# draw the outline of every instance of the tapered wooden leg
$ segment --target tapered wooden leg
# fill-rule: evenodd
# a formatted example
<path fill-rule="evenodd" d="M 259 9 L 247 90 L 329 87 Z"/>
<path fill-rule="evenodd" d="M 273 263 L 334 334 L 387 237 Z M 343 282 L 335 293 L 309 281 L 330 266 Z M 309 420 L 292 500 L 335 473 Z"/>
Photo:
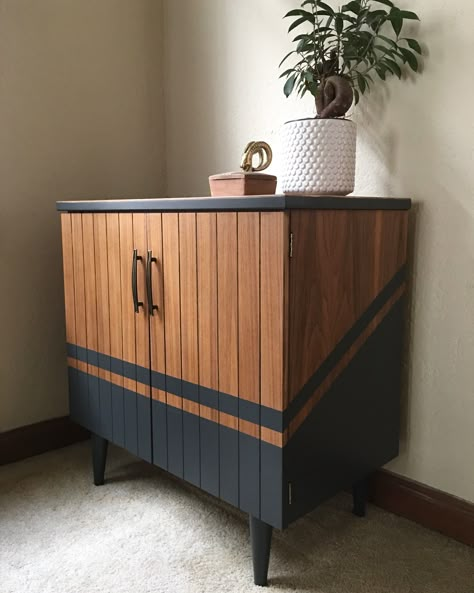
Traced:
<path fill-rule="evenodd" d="M 96 486 L 100 486 L 104 484 L 104 478 L 108 444 L 107 440 L 95 434 L 92 434 L 92 453 L 93 469 L 94 483 Z"/>
<path fill-rule="evenodd" d="M 269 525 L 250 515 L 249 518 L 253 561 L 254 579 L 255 585 L 263 586 L 267 586 L 267 579 L 269 563 L 272 534 L 273 528 Z"/>
<path fill-rule="evenodd" d="M 366 516 L 368 497 L 368 479 L 364 479 L 357 482 L 353 485 L 353 514 L 359 517 L 364 517 Z"/>

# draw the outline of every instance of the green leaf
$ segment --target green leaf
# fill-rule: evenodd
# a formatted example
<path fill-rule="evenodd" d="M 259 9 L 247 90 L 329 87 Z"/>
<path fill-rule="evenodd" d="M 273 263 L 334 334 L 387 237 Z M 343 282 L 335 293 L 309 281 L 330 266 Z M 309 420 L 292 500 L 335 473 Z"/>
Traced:
<path fill-rule="evenodd" d="M 335 20 L 335 29 L 337 34 L 340 35 L 341 35 L 343 29 L 343 25 L 344 25 L 342 16 L 339 14 L 337 14 Z"/>
<path fill-rule="evenodd" d="M 416 72 L 418 71 L 418 61 L 416 57 L 413 53 L 406 49 L 400 47 L 400 51 L 403 56 L 404 60 L 408 63 L 411 69 Z"/>
<path fill-rule="evenodd" d="M 414 39 L 411 39 L 407 38 L 405 39 L 404 39 L 411 49 L 421 55 L 422 53 L 422 49 L 419 43 Z"/>
<path fill-rule="evenodd" d="M 296 9 L 287 13 L 283 18 L 298 16 L 303 18 L 307 21 L 313 23 L 315 22 L 315 18 L 313 14 L 309 12 L 302 9 Z"/>
<path fill-rule="evenodd" d="M 410 11 L 400 10 L 399 13 L 403 19 L 410 20 L 420 20 L 417 14 L 413 12 Z"/>
<path fill-rule="evenodd" d="M 388 37 L 378 34 L 378 38 L 381 39 L 390 45 L 395 48 L 398 48 L 398 44 L 392 39 Z"/>
<path fill-rule="evenodd" d="M 297 76 L 298 75 L 294 74 L 293 75 L 289 77 L 284 86 L 284 93 L 287 98 L 292 94 L 296 82 Z"/>
<path fill-rule="evenodd" d="M 315 0 L 307 0 L 301 5 L 304 6 L 310 4 L 314 6 L 316 6 L 325 10 L 334 15 L 334 10 L 331 6 L 326 3 L 322 1 L 319 1 L 315 2 Z"/>
<path fill-rule="evenodd" d="M 302 17 L 299 19 L 298 19 L 291 24 L 288 30 L 288 32 L 290 32 L 304 23 L 308 22 L 306 18 Z"/>
<path fill-rule="evenodd" d="M 354 104 L 357 105 L 359 103 L 360 99 L 360 95 L 357 89 L 354 88 L 353 90 L 354 94 Z"/>
<path fill-rule="evenodd" d="M 286 55 L 281 62 L 280 61 L 279 68 L 283 65 L 283 64 L 289 57 L 295 53 L 297 52 L 293 50 Z"/>
<path fill-rule="evenodd" d="M 402 75 L 402 72 L 400 66 L 394 61 L 386 58 L 385 60 L 384 58 L 384 65 L 394 74 L 400 79 Z"/>
<path fill-rule="evenodd" d="M 343 6 L 341 10 L 345 12 L 350 11 L 348 12 L 352 12 L 357 15 L 361 12 L 361 7 L 360 3 L 354 0 Z"/>
<path fill-rule="evenodd" d="M 388 17 L 392 25 L 393 29 L 397 36 L 398 37 L 400 33 L 403 26 L 403 19 L 400 15 L 398 11 L 396 12 L 392 12 Z"/>
<path fill-rule="evenodd" d="M 364 94 L 365 90 L 366 90 L 367 86 L 366 82 L 363 76 L 359 73 L 357 73 L 357 75 L 358 85 L 361 93 Z"/>
<path fill-rule="evenodd" d="M 385 66 L 381 65 L 379 67 L 378 65 L 375 69 L 380 78 L 385 81 L 386 79 L 386 75 L 387 69 Z"/>
<path fill-rule="evenodd" d="M 377 2 L 385 5 L 389 7 L 393 7 L 395 5 L 389 0 L 374 0 Z"/>
<path fill-rule="evenodd" d="M 295 69 L 292 68 L 287 70 L 280 75 L 279 78 L 283 78 L 289 76 L 291 73 L 296 72 Z"/>

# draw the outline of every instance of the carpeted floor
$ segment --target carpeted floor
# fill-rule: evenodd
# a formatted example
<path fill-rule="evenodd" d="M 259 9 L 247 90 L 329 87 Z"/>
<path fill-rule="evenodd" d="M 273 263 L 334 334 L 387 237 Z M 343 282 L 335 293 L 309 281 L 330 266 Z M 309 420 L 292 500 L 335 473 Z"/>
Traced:
<path fill-rule="evenodd" d="M 0 468 L 0 593 L 198 593 L 263 591 L 252 583 L 247 517 L 117 449 L 110 450 L 106 486 L 97 488 L 92 485 L 88 442 Z M 474 550 L 371 506 L 368 519 L 357 519 L 350 514 L 350 496 L 341 494 L 284 532 L 275 532 L 270 567 L 270 584 L 273 590 L 327 593 L 474 593 Z"/>

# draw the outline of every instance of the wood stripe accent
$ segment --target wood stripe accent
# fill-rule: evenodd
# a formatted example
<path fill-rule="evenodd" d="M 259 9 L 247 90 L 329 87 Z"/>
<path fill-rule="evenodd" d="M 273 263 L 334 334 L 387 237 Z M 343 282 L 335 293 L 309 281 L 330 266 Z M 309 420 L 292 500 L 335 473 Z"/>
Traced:
<path fill-rule="evenodd" d="M 133 299 L 131 289 L 132 261 L 134 247 L 133 232 L 133 214 L 119 214 L 120 241 L 120 257 L 121 279 L 121 304 L 122 326 L 122 337 L 123 361 L 136 365 L 136 344 L 135 315 L 133 307 Z M 124 388 L 129 391 L 136 392 L 136 380 L 124 377 Z"/>
<path fill-rule="evenodd" d="M 164 306 L 165 312 L 165 330 L 166 384 L 170 382 L 172 376 L 174 384 L 178 386 L 181 394 L 182 364 L 181 320 L 180 261 L 179 218 L 178 214 L 162 214 L 162 221 Z M 182 416 L 183 400 L 167 390 L 167 450 L 168 470 L 179 478 L 184 476 L 184 453 L 183 414 Z"/>
<path fill-rule="evenodd" d="M 226 427 L 240 431 L 250 436 L 254 436 L 255 432 L 259 430 L 259 426 L 253 423 L 241 419 L 239 427 L 239 419 L 220 411 L 219 418 L 219 423 Z M 200 416 L 217 424 L 215 410 L 206 406 L 188 400 L 186 402 L 187 408 L 187 412 L 196 416 Z M 153 398 L 178 410 L 182 410 L 184 406 L 184 402 L 183 398 L 172 394 L 167 393 L 167 401 L 163 400 L 162 392 L 154 388 L 153 391 Z M 100 369 L 76 359 L 68 357 L 68 366 L 95 377 L 99 377 Z M 277 446 L 284 446 L 286 442 L 285 436 L 280 434 L 280 439 L 277 438 L 278 433 L 267 429 L 262 429 L 262 439 L 270 444 Z M 110 373 L 110 382 L 116 385 L 121 385 L 123 377 L 114 373 Z M 137 393 L 146 396 L 148 387 L 138 382 L 137 387 Z"/>
<path fill-rule="evenodd" d="M 108 253 L 107 238 L 107 220 L 105 214 L 97 214 L 93 216 L 94 228 L 94 247 L 95 253 L 96 287 L 97 323 L 97 331 L 98 337 L 97 344 L 98 352 L 111 355 L 110 332 L 110 319 L 109 286 Z M 99 377 L 110 382 L 110 370 L 100 368 Z"/>
<path fill-rule="evenodd" d="M 96 284 L 95 255 L 94 234 L 94 214 L 82 214 L 83 241 L 84 259 L 84 272 L 85 300 L 86 318 L 87 348 L 95 352 L 99 352 L 98 343 L 97 297 Z"/>
<path fill-rule="evenodd" d="M 149 328 L 148 307 L 146 289 L 146 270 L 147 248 L 147 231 L 145 214 L 134 213 L 132 222 L 133 228 L 133 245 L 142 259 L 138 261 L 137 268 L 137 291 L 139 300 L 144 304 L 139 313 L 135 315 L 135 336 L 136 356 L 135 360 L 137 365 L 148 369 L 150 364 Z M 146 397 L 151 397 L 151 389 L 148 385 L 145 390 L 137 381 L 137 392 Z"/>
<path fill-rule="evenodd" d="M 162 227 L 162 221 L 161 214 L 149 214 L 147 218 L 148 220 L 148 247 L 152 252 L 153 257 L 157 260 L 152 266 L 152 291 L 154 304 L 158 305 L 158 309 L 150 319 L 151 343 L 151 366 L 152 370 L 166 375 L 165 342 L 164 313 L 163 262 Z M 154 388 L 152 392 L 152 397 L 158 401 L 166 404 L 166 392 Z"/>
<path fill-rule="evenodd" d="M 74 343 L 87 349 L 86 317 L 85 298 L 84 271 L 84 256 L 82 226 L 82 214 L 71 215 L 72 225 L 72 240 L 74 271 L 74 294 L 76 327 L 76 339 Z"/>
<path fill-rule="evenodd" d="M 217 325 L 218 313 L 217 295 L 218 291 L 217 284 L 217 219 L 216 214 L 210 213 L 196 214 L 197 225 L 196 229 L 197 251 L 197 316 L 199 324 L 199 385 L 218 391 L 219 387 L 218 372 L 218 329 Z M 219 422 L 219 410 L 213 410 L 210 419 Z"/>
<path fill-rule="evenodd" d="M 262 405 L 281 411 L 285 410 L 287 406 L 287 387 L 285 383 L 285 332 L 286 308 L 288 301 L 288 286 L 284 284 L 287 273 L 289 246 L 288 242 L 289 232 L 289 219 L 286 213 L 262 213 L 260 217 L 261 223 L 261 236 L 260 240 L 261 264 L 260 279 L 261 285 L 260 300 L 260 309 L 261 313 L 260 328 L 261 375 L 260 380 L 261 395 L 260 400 Z"/>
<path fill-rule="evenodd" d="M 239 330 L 238 307 L 237 226 L 237 213 L 220 213 L 217 218 L 217 261 L 218 268 L 217 272 L 218 278 L 218 340 L 219 392 L 238 395 L 239 391 Z"/>
<path fill-rule="evenodd" d="M 195 385 L 199 384 L 198 322 L 197 297 L 196 215 L 192 213 L 179 214 L 179 267 L 180 273 L 179 286 L 180 294 L 179 299 L 180 307 L 181 357 L 182 379 Z M 191 411 L 191 402 L 183 398 L 183 411 Z"/>
<path fill-rule="evenodd" d="M 403 295 L 406 289 L 405 282 L 388 301 L 372 321 L 357 339 L 351 347 L 343 356 L 338 363 L 321 384 L 306 404 L 292 420 L 289 429 L 289 439 L 293 436 L 306 419 L 317 404 L 329 390 L 335 381 L 347 366 L 370 336 L 380 324 L 395 304 Z"/>
<path fill-rule="evenodd" d="M 122 287 L 121 251 L 120 244 L 120 235 L 119 214 L 106 214 L 107 241 L 107 249 L 109 277 L 109 303 L 110 335 L 110 352 L 111 356 L 119 360 L 123 360 L 123 347 L 122 336 L 123 332 L 121 287 Z M 123 387 L 124 383 L 123 376 L 117 386 Z"/>
<path fill-rule="evenodd" d="M 238 302 L 239 320 L 238 324 L 239 338 L 239 361 L 238 365 L 239 383 L 239 398 L 255 403 L 260 405 L 260 217 L 258 213 L 238 213 Z M 257 426 L 252 436 L 259 438 L 259 431 Z"/>
<path fill-rule="evenodd" d="M 61 216 L 62 238 L 63 264 L 64 284 L 65 306 L 66 339 L 69 344 L 76 344 L 75 309 L 75 303 L 74 286 L 75 288 L 74 275 L 73 244 L 72 229 L 72 215 L 64 213 Z"/>
<path fill-rule="evenodd" d="M 165 325 L 166 339 L 165 345 L 166 367 L 166 374 L 181 379 L 181 327 L 180 304 L 180 293 L 179 226 L 177 214 L 162 214 L 163 262 Z"/>

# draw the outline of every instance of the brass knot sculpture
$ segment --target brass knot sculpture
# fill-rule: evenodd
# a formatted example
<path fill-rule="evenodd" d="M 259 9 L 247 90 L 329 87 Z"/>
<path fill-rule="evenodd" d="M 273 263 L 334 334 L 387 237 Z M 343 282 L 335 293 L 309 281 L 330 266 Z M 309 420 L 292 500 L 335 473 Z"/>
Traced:
<path fill-rule="evenodd" d="M 241 168 L 245 173 L 258 172 L 264 171 L 266 169 L 271 165 L 273 158 L 272 150 L 269 144 L 263 141 L 252 141 L 246 146 L 242 161 Z M 259 157 L 259 163 L 257 167 L 252 166 L 255 155 Z"/>

